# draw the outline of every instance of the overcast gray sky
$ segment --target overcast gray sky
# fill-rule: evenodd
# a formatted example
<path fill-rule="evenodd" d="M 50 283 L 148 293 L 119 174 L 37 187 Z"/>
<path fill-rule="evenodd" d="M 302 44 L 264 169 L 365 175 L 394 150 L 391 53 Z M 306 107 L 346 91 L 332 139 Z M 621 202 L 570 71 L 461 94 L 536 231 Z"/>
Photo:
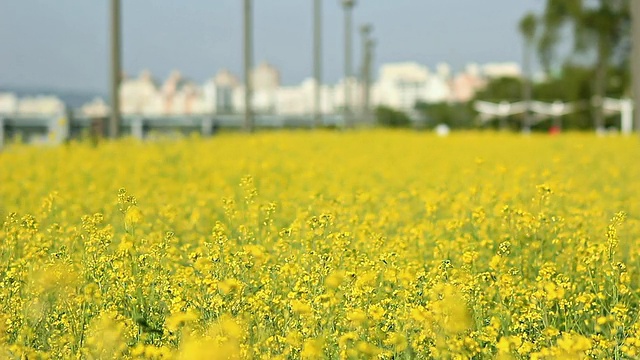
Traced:
<path fill-rule="evenodd" d="M 376 64 L 401 61 L 415 61 L 432 67 L 439 62 L 449 62 L 456 71 L 469 62 L 520 61 L 523 45 L 516 26 L 522 15 L 531 10 L 539 12 L 544 6 L 544 0 L 359 0 L 354 10 L 354 28 L 367 21 L 374 25 L 373 36 L 377 39 Z M 0 5 L 0 86 L 46 87 L 107 92 L 108 84 L 108 0 L 1 0 Z M 123 68 L 129 74 L 136 74 L 147 67 L 158 79 L 164 79 L 172 69 L 179 69 L 187 76 L 199 82 L 214 75 L 221 68 L 227 68 L 240 76 L 242 67 L 242 0 L 123 0 Z M 267 61 L 279 67 L 284 84 L 296 84 L 312 74 L 312 0 L 254 0 L 254 22 L 255 62 Z M 335 83 L 343 73 L 343 15 L 339 0 L 323 0 L 323 54 L 325 82 Z M 359 37 L 358 32 L 354 36 L 354 71 L 360 62 Z"/>

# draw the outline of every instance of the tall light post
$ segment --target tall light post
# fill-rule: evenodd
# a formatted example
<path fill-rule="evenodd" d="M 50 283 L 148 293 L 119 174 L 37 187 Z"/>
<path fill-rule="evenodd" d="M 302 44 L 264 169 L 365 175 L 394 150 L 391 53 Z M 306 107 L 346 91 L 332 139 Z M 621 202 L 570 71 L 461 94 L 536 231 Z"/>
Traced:
<path fill-rule="evenodd" d="M 374 59 L 374 52 L 377 42 L 376 40 L 370 38 L 367 42 L 367 62 L 368 66 L 367 71 L 367 81 L 366 96 L 365 103 L 367 107 L 367 114 L 368 118 L 366 119 L 371 126 L 375 122 L 375 118 L 371 108 L 371 95 L 372 79 L 372 75 Z"/>
<path fill-rule="evenodd" d="M 313 58 L 314 77 L 315 81 L 314 88 L 313 123 L 315 127 L 320 127 L 323 125 L 323 121 L 321 113 L 321 96 L 322 76 L 321 57 L 322 45 L 321 32 L 322 28 L 321 19 L 321 7 L 322 3 L 321 0 L 314 0 L 314 10 L 313 31 L 314 35 Z"/>
<path fill-rule="evenodd" d="M 244 119 L 244 130 L 248 132 L 252 132 L 254 127 L 254 122 L 252 106 L 252 94 L 251 71 L 253 64 L 252 24 L 252 0 L 244 0 L 244 17 L 243 15 L 244 23 L 244 37 L 243 41 L 244 47 L 243 51 L 244 57 L 244 100 L 245 104 Z"/>
<path fill-rule="evenodd" d="M 352 10 L 355 5 L 355 0 L 342 0 L 342 4 L 344 9 L 345 20 L 345 68 L 344 91 L 344 119 L 346 127 L 350 127 L 354 124 L 352 122 L 351 105 L 351 89 L 350 89 L 352 73 Z"/>
<path fill-rule="evenodd" d="M 110 81 L 111 111 L 109 121 L 109 136 L 114 139 L 118 136 L 120 124 L 120 112 L 119 89 L 122 75 L 121 66 L 121 30 L 120 7 L 120 0 L 111 0 L 111 52 L 111 74 Z"/>
<path fill-rule="evenodd" d="M 362 95 L 362 119 L 365 123 L 369 122 L 369 112 L 370 79 L 371 57 L 370 47 L 372 46 L 372 39 L 369 37 L 373 28 L 371 24 L 363 24 L 360 29 L 362 45 L 362 58 L 361 73 Z"/>
<path fill-rule="evenodd" d="M 634 117 L 636 130 L 640 135 L 640 1 L 633 0 L 635 1 L 630 1 L 632 20 L 632 59 L 631 63 L 632 69 L 631 68 L 632 78 L 632 88 L 634 104 Z"/>

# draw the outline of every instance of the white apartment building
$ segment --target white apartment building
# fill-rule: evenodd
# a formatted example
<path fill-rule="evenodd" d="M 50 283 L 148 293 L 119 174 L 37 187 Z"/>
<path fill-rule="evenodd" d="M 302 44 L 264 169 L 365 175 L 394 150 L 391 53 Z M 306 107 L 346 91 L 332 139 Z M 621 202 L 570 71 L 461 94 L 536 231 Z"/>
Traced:
<path fill-rule="evenodd" d="M 450 68 L 445 64 L 439 64 L 437 71 L 432 74 L 427 67 L 414 62 L 407 62 L 405 63 L 386 64 L 381 67 L 379 79 L 373 86 L 373 101 L 375 105 L 384 105 L 400 109 L 407 111 L 413 109 L 417 102 L 426 102 L 431 103 L 438 102 L 449 101 L 451 97 L 451 91 L 448 79 L 450 75 Z"/>
<path fill-rule="evenodd" d="M 17 112 L 18 106 L 18 99 L 16 95 L 12 93 L 0 93 L 0 114 L 9 114 Z"/>
<path fill-rule="evenodd" d="M 143 71 L 135 78 L 124 77 L 119 94 L 123 115 L 168 116 L 172 115 L 241 113 L 244 108 L 244 88 L 237 76 L 223 68 L 212 78 L 201 85 L 185 78 L 177 71 L 172 72 L 163 83 L 157 82 L 149 71 Z M 521 72 L 518 63 L 469 64 L 462 72 L 454 75 L 449 64 L 439 63 L 433 72 L 428 67 L 415 62 L 401 62 L 381 65 L 378 78 L 371 86 L 370 106 L 383 105 L 411 112 L 417 102 L 463 102 L 472 99 L 477 90 L 485 86 L 487 79 L 502 76 L 520 76 Z M 313 113 L 315 80 L 308 78 L 298 85 L 282 86 L 280 82 L 280 74 L 276 67 L 263 61 L 250 73 L 253 86 L 252 105 L 256 114 L 307 115 Z M 352 111 L 357 112 L 363 108 L 364 88 L 355 76 L 347 82 L 343 79 L 335 85 L 323 84 L 320 89 L 320 111 L 324 114 L 340 113 L 345 107 L 345 87 L 349 85 Z M 44 97 L 18 99 L 14 94 L 0 94 L 0 113 L 16 112 L 27 113 L 59 112 L 64 110 L 64 105 L 58 98 Z M 103 101 L 94 100 L 80 109 L 86 116 L 97 116 L 108 113 L 108 108 Z"/>
<path fill-rule="evenodd" d="M 80 114 L 89 118 L 100 118 L 108 116 L 110 110 L 104 99 L 98 97 L 83 105 L 79 110 Z"/>
<path fill-rule="evenodd" d="M 481 67 L 482 75 L 487 78 L 512 77 L 522 77 L 522 72 L 521 68 L 519 64 L 514 62 L 503 62 L 501 63 L 489 63 L 485 64 Z"/>
<path fill-rule="evenodd" d="M 41 115 L 62 114 L 67 110 L 62 100 L 55 96 L 46 95 L 38 96 L 31 96 L 19 98 L 14 93 L 0 93 L 0 115 L 5 114 L 36 115 Z"/>
<path fill-rule="evenodd" d="M 214 77 L 203 84 L 203 96 L 205 112 L 212 113 L 230 113 L 234 112 L 234 93 L 240 84 L 238 78 L 226 69 L 222 69 Z"/>
<path fill-rule="evenodd" d="M 122 85 L 121 98 L 123 113 L 157 115 L 212 113 L 238 113 L 244 110 L 244 87 L 236 76 L 224 68 L 214 77 L 200 86 L 183 78 L 180 73 L 174 71 L 160 87 L 148 71 L 141 73 L 138 78 L 125 80 Z M 484 82 L 479 81 L 481 70 L 477 65 L 470 65 L 464 74 L 452 78 L 450 65 L 442 63 L 437 65 L 435 72 L 431 72 L 427 67 L 414 62 L 384 64 L 380 70 L 378 80 L 371 85 L 371 106 L 384 105 L 408 111 L 412 109 L 418 101 L 429 103 L 447 101 L 467 101 Z M 263 62 L 251 72 L 251 81 L 253 85 L 252 102 L 253 110 L 257 114 L 308 115 L 313 112 L 314 96 L 314 79 L 306 79 L 300 85 L 282 86 L 280 82 L 280 73 L 273 65 Z M 340 113 L 344 108 L 346 81 L 343 79 L 335 85 L 322 84 L 320 111 L 325 114 Z M 358 112 L 363 107 L 364 89 L 356 77 L 349 79 L 350 97 L 352 111 Z M 509 66 L 495 66 L 485 68 L 492 74 L 502 71 L 513 71 Z"/>
<path fill-rule="evenodd" d="M 158 115 L 163 112 L 163 107 L 161 95 L 157 83 L 153 78 L 149 71 L 143 70 L 137 78 L 124 78 L 120 87 L 119 98 L 121 106 L 121 111 L 125 114 Z"/>

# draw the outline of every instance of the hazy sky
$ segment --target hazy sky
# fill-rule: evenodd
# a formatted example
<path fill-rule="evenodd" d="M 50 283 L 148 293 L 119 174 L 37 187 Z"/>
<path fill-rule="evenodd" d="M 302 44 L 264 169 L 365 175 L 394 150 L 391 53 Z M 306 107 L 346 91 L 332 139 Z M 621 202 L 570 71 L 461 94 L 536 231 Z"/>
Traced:
<path fill-rule="evenodd" d="M 468 62 L 521 61 L 522 43 L 516 24 L 528 10 L 539 11 L 544 7 L 544 0 L 359 0 L 354 10 L 354 30 L 365 22 L 372 22 L 377 45 L 375 53 L 376 67 L 383 62 L 416 61 L 431 67 L 440 62 L 448 62 L 458 71 Z M 43 87 L 90 90 L 105 92 L 108 87 L 108 45 L 109 0 L 1 0 L 0 5 L 0 86 Z M 187 76 L 199 82 L 211 77 L 221 68 L 227 68 L 240 76 L 242 67 L 242 0 L 122 0 L 123 34 L 123 68 L 129 74 L 136 74 L 147 67 L 161 81 L 173 69 L 179 69 Z M 296 84 L 312 74 L 312 0 L 254 0 L 254 62 L 267 61 L 280 68 L 283 84 Z M 343 15 L 339 0 L 323 0 L 323 43 L 324 78 L 326 82 L 335 83 L 344 72 L 343 62 Z M 354 36 L 354 72 L 360 64 L 360 38 L 358 32 Z"/>

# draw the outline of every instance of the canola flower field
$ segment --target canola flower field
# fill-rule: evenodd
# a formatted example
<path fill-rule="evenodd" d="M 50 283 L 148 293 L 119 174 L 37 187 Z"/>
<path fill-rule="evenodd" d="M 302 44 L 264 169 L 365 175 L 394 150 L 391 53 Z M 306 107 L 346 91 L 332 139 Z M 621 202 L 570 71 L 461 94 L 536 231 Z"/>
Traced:
<path fill-rule="evenodd" d="M 640 357 L 640 143 L 636 137 L 597 137 L 588 133 L 557 136 L 462 132 L 445 138 L 418 132 L 373 130 L 346 132 L 273 132 L 142 143 L 129 139 L 99 144 L 72 143 L 52 149 L 15 145 L 0 153 L 0 359 L 610 359 L 632 359 Z"/>

